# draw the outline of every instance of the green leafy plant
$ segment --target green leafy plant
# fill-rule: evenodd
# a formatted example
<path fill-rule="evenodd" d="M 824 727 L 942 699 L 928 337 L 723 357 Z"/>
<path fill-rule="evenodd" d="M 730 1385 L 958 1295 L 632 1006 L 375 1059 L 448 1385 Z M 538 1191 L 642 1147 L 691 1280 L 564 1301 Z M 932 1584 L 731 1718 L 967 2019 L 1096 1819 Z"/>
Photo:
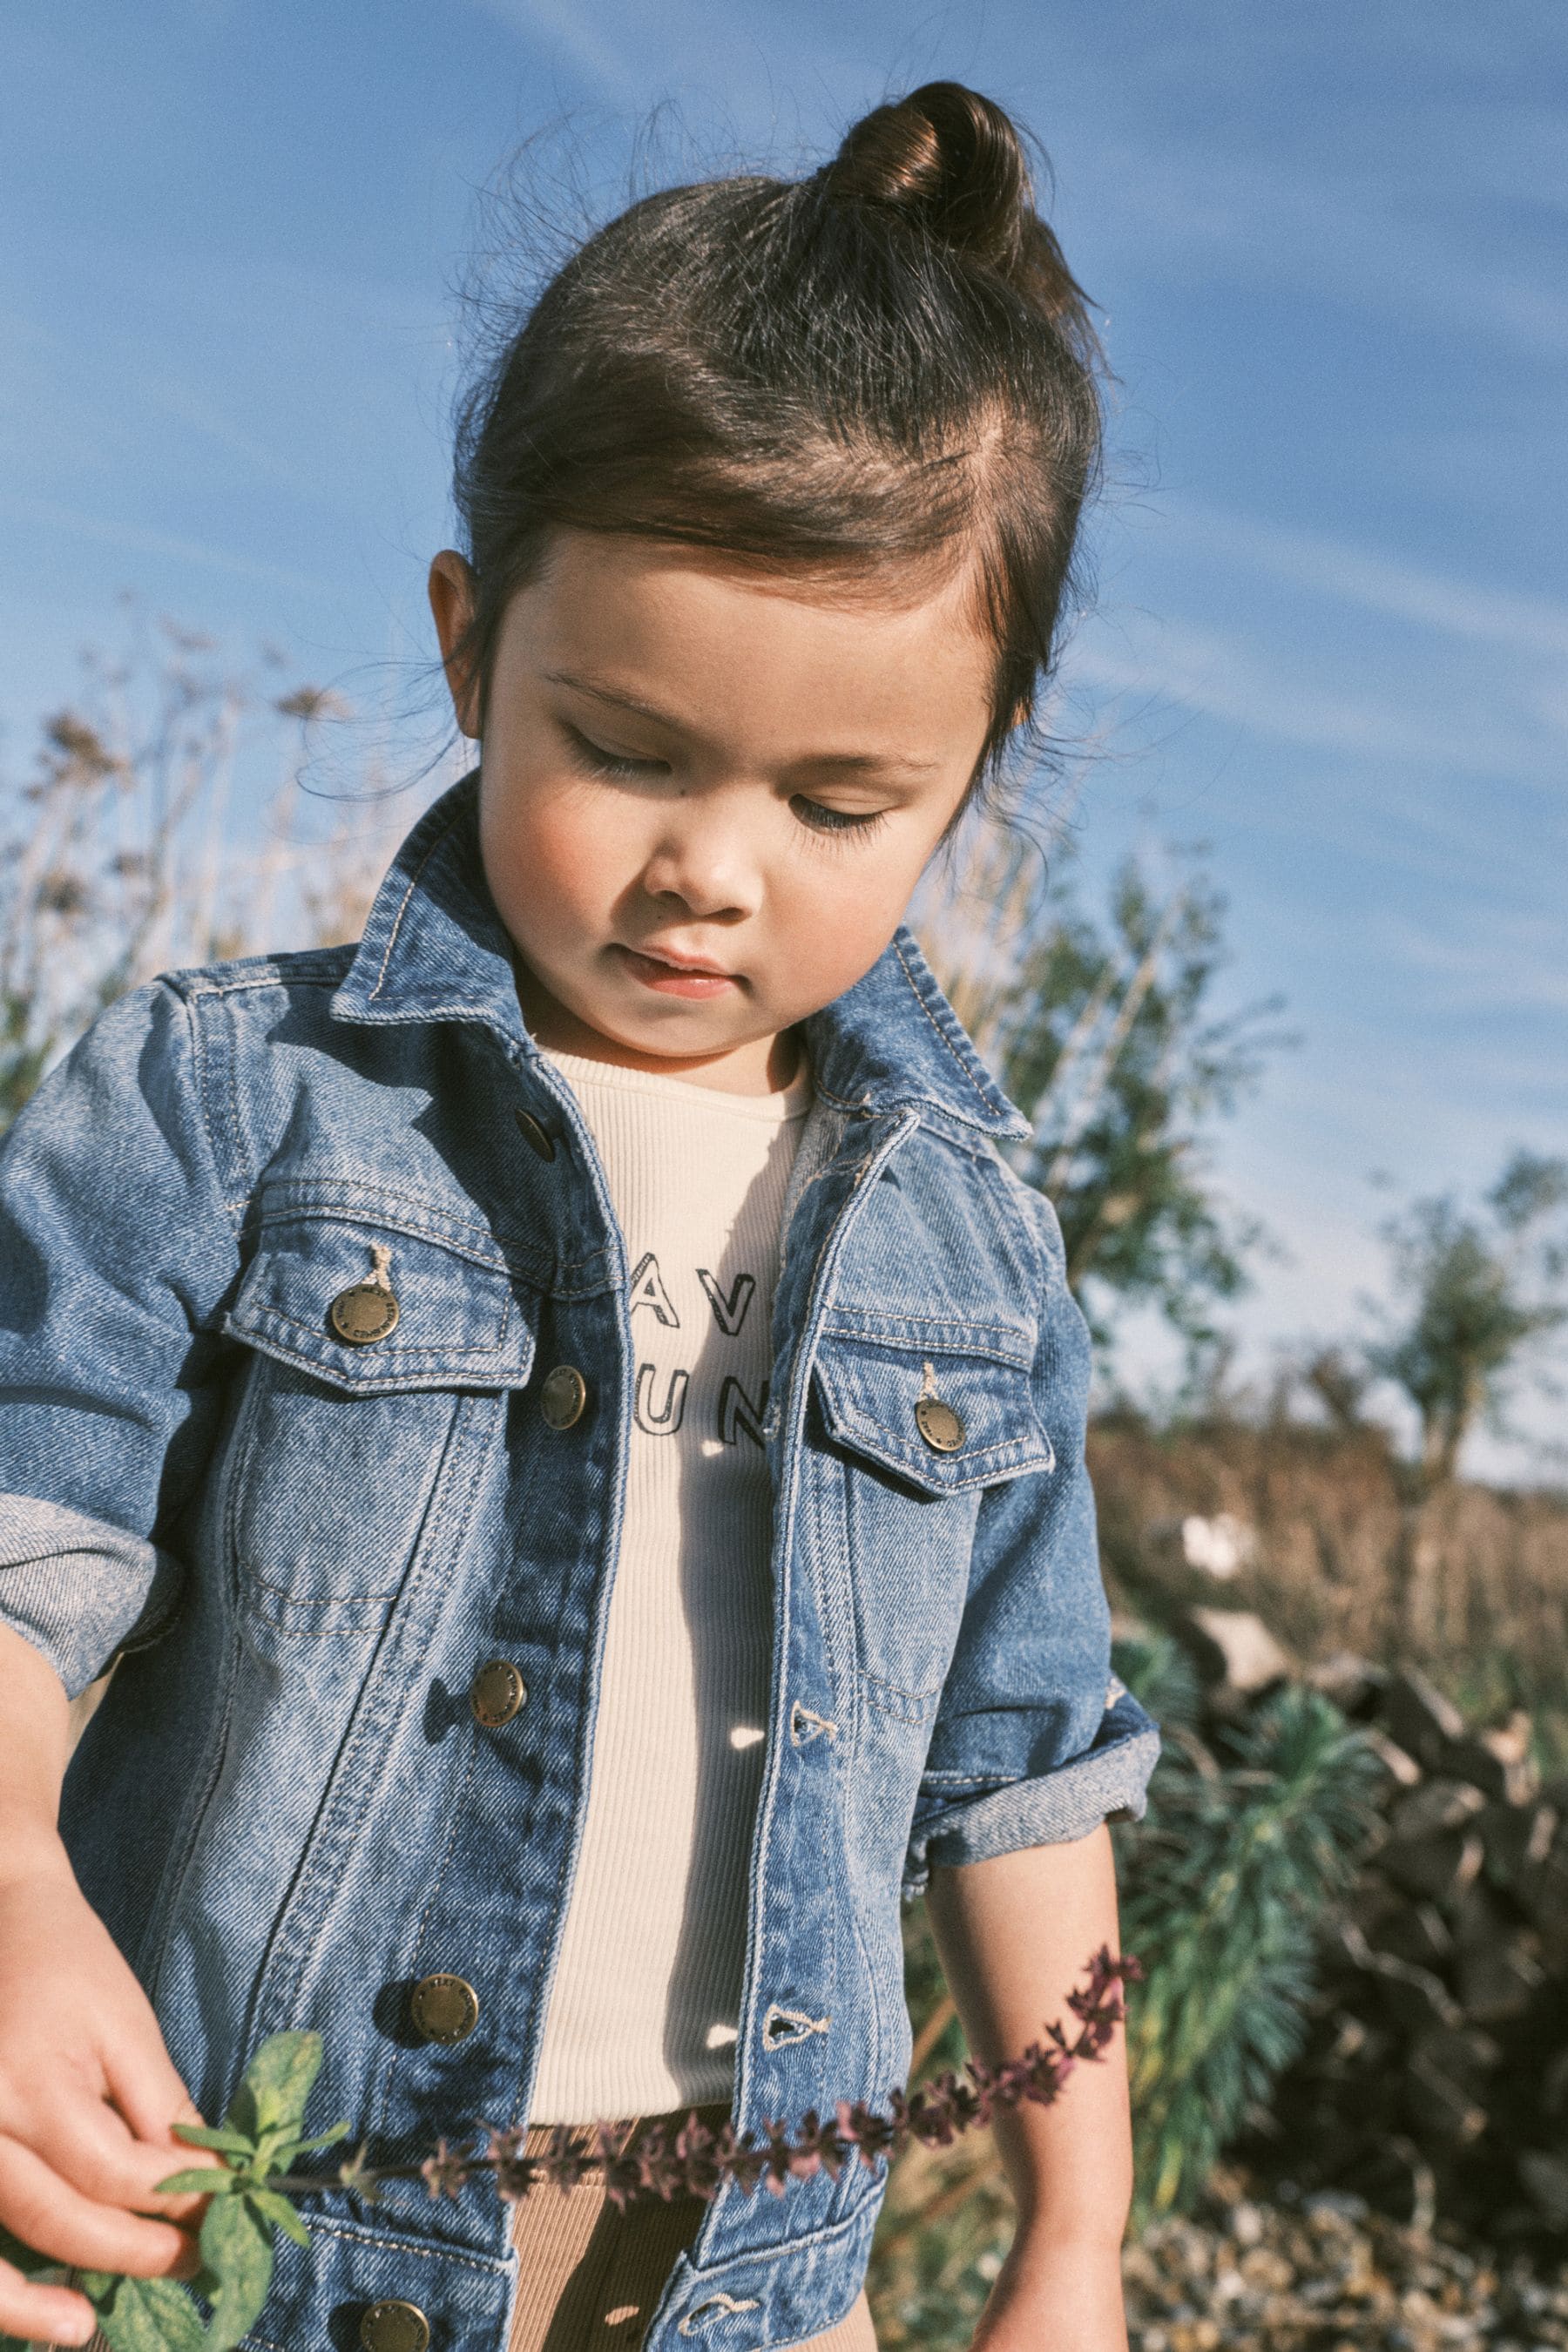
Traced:
<path fill-rule="evenodd" d="M 89 2270 L 72 2273 L 72 2282 L 91 2303 L 112 2352 L 233 2352 L 259 2314 L 270 2286 L 276 2230 L 307 2245 L 309 2233 L 279 2179 L 301 2154 L 325 2147 L 344 2137 L 347 2122 L 310 2137 L 302 2133 L 304 2109 L 323 2058 L 320 2035 L 294 2031 L 269 2037 L 252 2060 L 221 2127 L 174 2125 L 175 2137 L 219 2155 L 222 2165 L 179 2171 L 158 2185 L 163 2192 L 200 2194 L 212 2199 L 199 2231 L 202 2267 L 190 2284 L 211 2312 L 205 2323 L 186 2287 L 167 2278 L 142 2278 Z M 0 2227 L 0 2255 L 26 2274 L 60 2271 L 60 2264 L 26 2248 Z M 0 2337 L 0 2352 L 23 2352 L 16 2338 Z"/>
<path fill-rule="evenodd" d="M 1322 1918 L 1346 1887 L 1373 1826 L 1372 1798 L 1379 1769 L 1363 1738 L 1326 1698 L 1308 1686 L 1289 1686 L 1263 1705 L 1247 1724 L 1222 1735 L 1213 1753 L 1167 1711 L 1165 1756 L 1152 1784 L 1149 1815 L 1121 1846 L 1124 1931 L 1144 1958 L 1145 1985 L 1128 2033 L 1141 2217 L 1190 2204 L 1222 2152 L 1303 2043 Z M 1118 1647 L 1118 1669 L 1133 1687 L 1163 1685 L 1167 1710 L 1182 1682 L 1156 1640 L 1136 1656 Z"/>

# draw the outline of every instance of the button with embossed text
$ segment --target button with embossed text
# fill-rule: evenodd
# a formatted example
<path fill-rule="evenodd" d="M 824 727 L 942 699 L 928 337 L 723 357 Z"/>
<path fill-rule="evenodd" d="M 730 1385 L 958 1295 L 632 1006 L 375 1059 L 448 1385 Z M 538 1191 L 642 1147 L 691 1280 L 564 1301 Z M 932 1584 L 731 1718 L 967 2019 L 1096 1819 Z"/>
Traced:
<path fill-rule="evenodd" d="M 362 2315 L 359 2330 L 360 2343 L 365 2352 L 425 2352 L 430 2338 L 430 2327 L 426 2314 L 416 2305 L 404 2299 L 387 2298 L 370 2305 Z"/>
<path fill-rule="evenodd" d="M 966 1441 L 966 1428 L 962 1417 L 954 1407 L 937 1396 L 921 1396 L 916 1402 L 915 1416 L 919 1431 L 927 1445 L 935 1452 L 947 1454 L 961 1451 Z"/>
<path fill-rule="evenodd" d="M 335 1336 L 352 1346 L 371 1345 L 389 1336 L 398 1322 L 401 1308 L 395 1295 L 387 1286 L 364 1279 L 348 1287 L 333 1297 L 329 1309 L 329 1320 Z"/>
<path fill-rule="evenodd" d="M 425 2040 L 449 2046 L 467 2039 L 479 2021 L 479 2005 L 477 1994 L 467 1981 L 453 1974 L 438 1972 L 421 1979 L 414 1987 L 410 2001 L 410 2011 L 414 2025 Z"/>
<path fill-rule="evenodd" d="M 527 1692 L 523 1677 L 517 1666 L 510 1661 L 493 1658 L 479 1667 L 472 1679 L 469 1695 L 472 1712 L 479 1724 L 497 1727 L 511 1720 L 526 1703 Z"/>
<path fill-rule="evenodd" d="M 552 1429 L 562 1431 L 571 1427 L 580 1419 L 586 1406 L 588 1392 L 586 1381 L 579 1370 L 570 1365 L 558 1365 L 551 1370 L 542 1384 L 539 1407 L 546 1423 Z"/>

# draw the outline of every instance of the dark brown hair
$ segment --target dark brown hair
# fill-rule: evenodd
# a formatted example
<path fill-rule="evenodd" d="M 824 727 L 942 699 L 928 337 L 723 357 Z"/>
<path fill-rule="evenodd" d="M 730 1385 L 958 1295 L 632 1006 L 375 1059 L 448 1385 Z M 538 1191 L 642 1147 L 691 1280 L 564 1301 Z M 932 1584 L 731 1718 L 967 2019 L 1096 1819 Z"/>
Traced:
<path fill-rule="evenodd" d="M 1080 512 L 1098 475 L 1101 443 L 1100 353 L 1083 295 L 1035 205 L 1021 135 L 1000 107 L 956 83 L 935 81 L 857 122 L 830 163 L 802 181 L 742 174 L 669 189 L 637 203 L 582 244 L 507 339 L 459 405 L 455 492 L 476 580 L 476 609 L 463 651 L 486 688 L 504 611 L 559 528 L 639 534 L 763 563 L 858 571 L 972 563 L 997 656 L 984 768 L 1033 710 L 1069 589 Z"/>

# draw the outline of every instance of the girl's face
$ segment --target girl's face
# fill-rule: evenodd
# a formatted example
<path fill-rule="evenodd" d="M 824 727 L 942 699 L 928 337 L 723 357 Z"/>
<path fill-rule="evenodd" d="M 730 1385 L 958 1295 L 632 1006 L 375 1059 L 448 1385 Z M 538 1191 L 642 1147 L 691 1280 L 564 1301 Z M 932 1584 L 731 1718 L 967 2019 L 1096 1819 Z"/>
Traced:
<path fill-rule="evenodd" d="M 736 1092 L 761 1092 L 788 1081 L 795 1055 L 786 1033 L 862 976 L 884 949 L 970 781 L 987 732 L 994 655 L 973 619 L 971 587 L 961 572 L 919 601 L 888 604 L 823 580 L 770 577 L 647 541 L 563 531 L 539 574 L 510 601 L 500 634 L 483 726 L 480 840 L 487 882 L 521 958 L 520 995 L 531 1031 L 545 1045 L 634 1067 L 663 1070 Z M 430 594 L 444 654 L 450 656 L 470 610 L 468 566 L 448 551 L 433 564 Z M 459 726 L 479 734 L 477 686 L 448 664 Z"/>

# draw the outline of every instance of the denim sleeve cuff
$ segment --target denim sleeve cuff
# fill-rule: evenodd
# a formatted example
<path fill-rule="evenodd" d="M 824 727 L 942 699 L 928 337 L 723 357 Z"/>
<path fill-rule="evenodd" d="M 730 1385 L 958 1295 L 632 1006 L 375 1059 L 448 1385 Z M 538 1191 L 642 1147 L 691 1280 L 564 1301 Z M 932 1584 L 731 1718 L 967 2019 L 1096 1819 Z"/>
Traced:
<path fill-rule="evenodd" d="M 1073 1842 L 1089 1834 L 1108 1816 L 1120 1813 L 1141 1819 L 1146 1808 L 1148 1782 L 1160 1751 L 1159 1729 L 1129 1696 L 1120 1690 L 1102 1719 L 1093 1746 L 1050 1772 L 1006 1783 L 947 1806 L 915 1827 L 902 1891 L 908 1899 L 924 1890 L 931 1865 L 963 1865 L 1029 1846 Z"/>
<path fill-rule="evenodd" d="M 48 1659 L 72 1699 L 99 1676 L 132 1635 L 151 1639 L 171 1613 L 179 1591 L 180 1569 L 173 1556 L 120 1528 L 61 1505 L 12 1493 L 0 1493 L 0 1620 Z"/>

